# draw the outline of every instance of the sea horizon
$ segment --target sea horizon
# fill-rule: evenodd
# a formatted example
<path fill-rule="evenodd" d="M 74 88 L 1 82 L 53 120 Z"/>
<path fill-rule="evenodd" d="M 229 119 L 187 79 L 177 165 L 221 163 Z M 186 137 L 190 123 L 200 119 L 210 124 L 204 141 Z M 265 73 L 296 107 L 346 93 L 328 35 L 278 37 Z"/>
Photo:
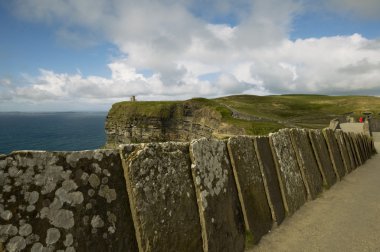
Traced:
<path fill-rule="evenodd" d="M 76 151 L 96 149 L 104 146 L 106 139 L 104 127 L 106 117 L 108 112 L 104 111 L 59 111 L 55 112 L 49 111 L 35 111 L 31 112 L 17 111 L 7 112 L 0 112 L 0 154 L 6 154 L 20 150 L 35 150 L 58 151 Z"/>

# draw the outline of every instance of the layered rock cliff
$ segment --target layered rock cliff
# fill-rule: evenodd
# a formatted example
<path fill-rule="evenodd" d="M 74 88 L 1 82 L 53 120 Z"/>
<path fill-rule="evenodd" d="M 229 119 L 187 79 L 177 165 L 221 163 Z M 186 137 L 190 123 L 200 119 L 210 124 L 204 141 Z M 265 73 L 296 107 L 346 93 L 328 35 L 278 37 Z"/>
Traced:
<path fill-rule="evenodd" d="M 105 127 L 107 138 L 106 147 L 113 147 L 119 144 L 124 143 L 156 142 L 167 141 L 187 141 L 197 138 L 214 136 L 212 137 L 222 138 L 229 135 L 246 134 L 245 130 L 223 121 L 222 113 L 232 113 L 228 109 L 220 105 L 205 99 L 192 99 L 186 101 L 164 102 L 123 102 L 114 104 L 108 114 Z"/>

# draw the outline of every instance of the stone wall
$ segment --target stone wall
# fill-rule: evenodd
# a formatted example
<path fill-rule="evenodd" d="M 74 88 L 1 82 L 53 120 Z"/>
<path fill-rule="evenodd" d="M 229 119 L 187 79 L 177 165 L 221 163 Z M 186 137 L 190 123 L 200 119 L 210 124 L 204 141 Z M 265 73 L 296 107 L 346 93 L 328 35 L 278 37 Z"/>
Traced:
<path fill-rule="evenodd" d="M 0 251 L 197 251 L 244 251 L 245 247 L 259 242 L 261 237 L 280 224 L 306 202 L 315 198 L 362 164 L 376 152 L 371 138 L 366 135 L 327 130 L 284 129 L 267 137 L 236 136 L 225 141 L 203 138 L 187 143 L 168 142 L 164 143 L 129 144 L 120 146 L 118 150 L 100 150 L 76 152 L 50 152 L 22 151 L 0 156 Z"/>

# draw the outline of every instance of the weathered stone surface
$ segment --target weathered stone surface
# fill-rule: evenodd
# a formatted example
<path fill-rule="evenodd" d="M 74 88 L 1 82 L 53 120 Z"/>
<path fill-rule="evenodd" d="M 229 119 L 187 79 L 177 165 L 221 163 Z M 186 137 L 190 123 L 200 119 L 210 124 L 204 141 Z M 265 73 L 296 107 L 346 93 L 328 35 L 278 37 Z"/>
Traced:
<path fill-rule="evenodd" d="M 337 176 L 340 180 L 345 176 L 346 172 L 342 158 L 341 154 L 340 153 L 338 144 L 335 137 L 334 132 L 330 129 L 323 129 L 323 134 L 326 140 L 328 148 L 333 165 L 335 171 Z"/>
<path fill-rule="evenodd" d="M 363 164 L 363 161 L 362 161 L 360 153 L 356 142 L 354 136 L 356 134 L 349 132 L 348 131 L 347 135 L 352 147 L 354 155 L 356 159 L 357 165 L 357 167 Z"/>
<path fill-rule="evenodd" d="M 334 132 L 338 145 L 341 155 L 346 171 L 346 174 L 350 173 L 354 168 L 351 166 L 351 162 L 347 148 L 345 142 L 343 134 L 344 133 L 340 130 L 338 130 Z"/>
<path fill-rule="evenodd" d="M 367 144 L 367 135 L 361 134 L 360 137 L 361 137 L 363 146 L 365 151 L 366 157 L 368 160 L 370 157 L 370 155 L 369 150 Z"/>
<path fill-rule="evenodd" d="M 202 229 L 203 247 L 205 252 L 212 251 L 243 251 L 245 241 L 243 216 L 234 179 L 231 165 L 228 156 L 226 143 L 222 141 L 212 139 L 201 138 L 201 139 L 192 141 L 190 145 L 190 154 L 192 162 L 192 173 L 195 186 Z"/>
<path fill-rule="evenodd" d="M 362 150 L 365 160 L 367 160 L 369 158 L 367 152 L 364 141 L 364 136 L 363 134 L 359 134 L 358 137 L 359 142 L 361 146 Z"/>
<path fill-rule="evenodd" d="M 277 163 L 276 168 L 279 175 L 279 180 L 281 189 L 283 196 L 285 208 L 288 214 L 292 214 L 303 205 L 306 201 L 307 195 L 305 187 L 297 160 L 296 154 L 294 150 L 292 145 L 290 136 L 289 129 L 284 129 L 277 132 L 269 135 L 271 146 L 273 150 L 275 160 Z"/>
<path fill-rule="evenodd" d="M 334 119 L 330 121 L 330 123 L 329 128 L 333 130 L 334 131 L 338 129 L 342 129 L 340 127 L 340 123 L 339 119 Z"/>
<path fill-rule="evenodd" d="M 364 138 L 363 134 L 358 134 L 360 135 L 357 135 L 359 142 L 360 147 L 361 147 L 364 159 L 366 160 L 370 157 L 368 157 L 364 143 Z"/>
<path fill-rule="evenodd" d="M 347 149 L 347 150 L 350 160 L 352 170 L 355 169 L 359 165 L 356 160 L 355 152 L 353 148 L 349 139 L 348 133 L 344 132 L 342 133 L 345 145 Z"/>
<path fill-rule="evenodd" d="M 314 154 L 309 138 L 307 130 L 303 129 L 291 129 L 290 133 L 293 145 L 301 172 L 308 195 L 309 199 L 314 199 L 322 192 L 323 188 L 323 179 L 316 160 Z"/>
<path fill-rule="evenodd" d="M 285 210 L 280 187 L 277 173 L 275 164 L 269 142 L 269 137 L 255 137 L 254 140 L 255 149 L 263 177 L 269 205 L 271 209 L 273 219 L 277 225 L 281 224 L 285 217 Z"/>
<path fill-rule="evenodd" d="M 132 212 L 140 251 L 202 251 L 202 242 L 201 229 L 197 204 L 191 171 L 191 163 L 189 153 L 189 143 L 180 143 L 168 142 L 166 143 L 154 143 L 138 145 L 127 145 L 122 148 L 122 154 L 124 166 L 125 177 L 130 199 Z"/>
<path fill-rule="evenodd" d="M 354 140 L 357 150 L 358 154 L 360 158 L 362 164 L 364 164 L 366 161 L 365 155 L 364 153 L 361 145 L 360 142 L 358 135 L 359 134 L 352 134 L 353 142 Z"/>
<path fill-rule="evenodd" d="M 236 136 L 229 139 L 227 144 L 235 179 L 243 212 L 246 229 L 253 235 L 253 242 L 255 243 L 259 242 L 260 238 L 270 230 L 272 226 L 272 217 L 268 202 L 261 171 L 255 151 L 252 137 L 244 136 Z"/>
<path fill-rule="evenodd" d="M 329 189 L 332 185 L 336 183 L 337 179 L 330 157 L 328 149 L 327 144 L 321 130 L 310 130 L 309 135 L 313 150 L 323 179 L 324 185 Z"/>
<path fill-rule="evenodd" d="M 0 241 L 4 243 L 4 247 L 11 249 L 25 247 L 26 251 L 41 251 L 45 249 L 52 251 L 60 250 L 75 251 L 137 251 L 137 245 L 122 168 L 121 161 L 118 151 L 112 150 L 98 150 L 94 151 L 72 152 L 39 152 L 35 151 L 15 152 L 5 157 L 0 158 L 0 204 L 1 212 L 11 213 L 0 219 Z M 97 185 L 94 190 L 87 180 L 91 176 L 95 176 L 105 183 Z M 72 237 L 71 242 L 67 242 L 67 237 Z M 89 195 L 88 190 L 93 190 L 93 194 Z M 97 223 L 90 221 L 95 218 Z"/>

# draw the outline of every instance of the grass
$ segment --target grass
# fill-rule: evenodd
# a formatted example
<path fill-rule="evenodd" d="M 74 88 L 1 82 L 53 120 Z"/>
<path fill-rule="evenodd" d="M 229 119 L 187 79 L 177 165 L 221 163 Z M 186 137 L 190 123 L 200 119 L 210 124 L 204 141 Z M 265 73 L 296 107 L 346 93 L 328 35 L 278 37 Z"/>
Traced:
<path fill-rule="evenodd" d="M 246 134 L 253 135 L 265 135 L 285 127 L 323 128 L 328 126 L 330 120 L 337 117 L 342 117 L 349 112 L 353 112 L 353 116 L 357 118 L 361 116 L 363 112 L 370 111 L 377 115 L 380 111 L 380 98 L 368 96 L 337 96 L 315 95 L 289 94 L 287 95 L 259 96 L 249 95 L 240 95 L 224 97 L 214 99 L 196 98 L 185 101 L 159 101 L 149 102 L 145 101 L 133 102 L 122 102 L 114 104 L 108 115 L 116 120 L 124 121 L 136 117 L 155 117 L 161 119 L 181 119 L 184 115 L 186 108 L 198 109 L 206 106 L 220 114 L 222 123 L 226 123 L 246 130 Z M 231 111 L 229 107 L 245 115 L 253 116 L 263 118 L 259 121 L 251 121 L 234 118 Z"/>

